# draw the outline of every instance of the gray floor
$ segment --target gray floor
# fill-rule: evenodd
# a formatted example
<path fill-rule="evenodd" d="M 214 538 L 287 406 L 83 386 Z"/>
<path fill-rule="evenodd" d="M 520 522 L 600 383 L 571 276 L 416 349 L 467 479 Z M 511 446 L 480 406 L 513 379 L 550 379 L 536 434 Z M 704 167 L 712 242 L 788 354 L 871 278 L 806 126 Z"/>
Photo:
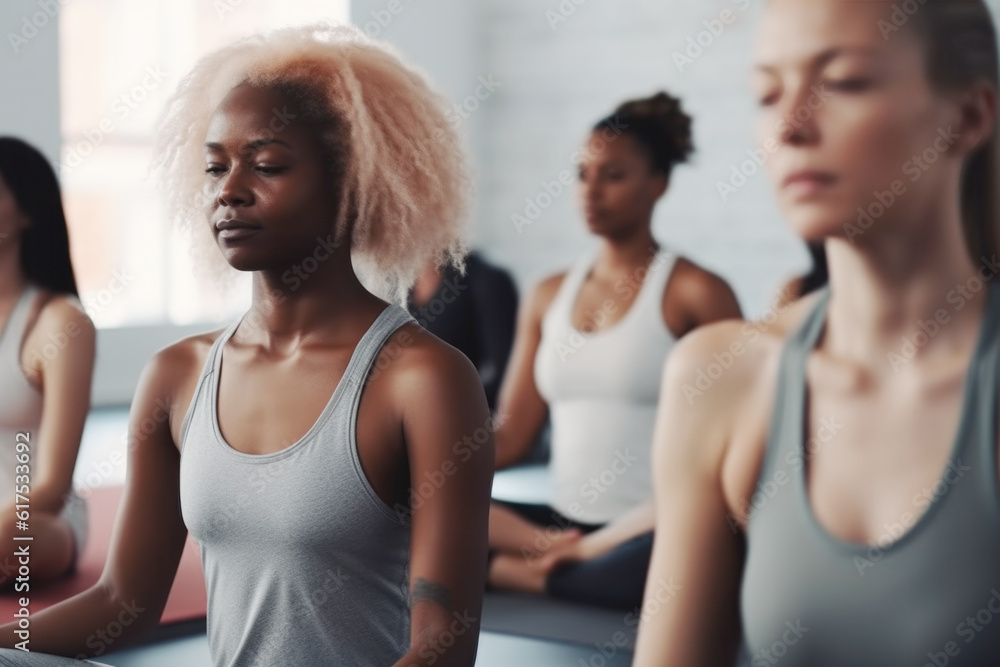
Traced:
<path fill-rule="evenodd" d="M 619 651 L 612 653 L 610 649 L 605 648 L 603 653 L 596 647 L 591 648 L 496 633 L 485 632 L 481 634 L 476 667 L 573 667 L 595 665 L 604 665 L 608 667 L 624 667 L 631 664 L 631 653 Z M 113 667 L 212 667 L 205 634 L 147 646 L 125 650 L 100 657 L 101 661 Z"/>

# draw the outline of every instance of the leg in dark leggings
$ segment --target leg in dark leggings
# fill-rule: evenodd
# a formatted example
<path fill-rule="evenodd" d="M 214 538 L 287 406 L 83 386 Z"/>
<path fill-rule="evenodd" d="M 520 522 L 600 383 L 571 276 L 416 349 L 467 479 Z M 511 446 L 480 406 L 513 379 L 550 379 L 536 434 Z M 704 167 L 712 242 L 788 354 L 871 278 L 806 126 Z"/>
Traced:
<path fill-rule="evenodd" d="M 587 561 L 564 565 L 548 576 L 546 587 L 547 593 L 552 597 L 566 600 L 627 610 L 631 610 L 641 606 L 647 572 L 652 551 L 653 533 L 649 532 L 626 541 L 603 556 Z"/>

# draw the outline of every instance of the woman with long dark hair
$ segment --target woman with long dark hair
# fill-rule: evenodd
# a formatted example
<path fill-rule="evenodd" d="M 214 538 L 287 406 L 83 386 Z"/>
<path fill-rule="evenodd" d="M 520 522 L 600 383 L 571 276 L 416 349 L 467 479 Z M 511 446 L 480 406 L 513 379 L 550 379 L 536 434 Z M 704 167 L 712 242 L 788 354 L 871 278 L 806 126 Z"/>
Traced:
<path fill-rule="evenodd" d="M 70 255 L 68 232 L 57 178 L 47 159 L 27 142 L 11 137 L 0 137 L 0 455 L 0 558 L 0 586 L 13 587 L 19 564 L 16 547 L 30 545 L 32 581 L 41 582 L 73 571 L 87 535 L 86 505 L 73 489 L 72 480 L 84 424 L 90 405 L 90 391 L 95 355 L 95 329 L 79 301 Z M 31 536 L 31 541 L 14 541 L 13 536 Z"/>

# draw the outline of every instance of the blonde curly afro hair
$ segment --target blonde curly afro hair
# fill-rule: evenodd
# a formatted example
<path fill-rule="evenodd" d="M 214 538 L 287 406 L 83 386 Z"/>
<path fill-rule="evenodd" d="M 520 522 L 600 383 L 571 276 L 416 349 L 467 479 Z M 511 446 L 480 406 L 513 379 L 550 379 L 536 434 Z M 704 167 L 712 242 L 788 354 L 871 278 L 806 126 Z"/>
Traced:
<path fill-rule="evenodd" d="M 335 244 L 343 241 L 349 228 L 352 260 L 365 287 L 384 300 L 406 305 L 408 291 L 425 265 L 432 261 L 439 268 L 448 261 L 464 275 L 467 251 L 466 218 L 472 188 L 463 144 L 445 117 L 447 103 L 418 70 L 404 64 L 393 47 L 372 40 L 353 26 L 315 24 L 251 36 L 207 55 L 181 81 L 160 119 L 152 166 L 164 188 L 170 217 L 196 238 L 193 249 L 214 276 L 223 278 L 234 273 L 216 247 L 205 213 L 211 187 L 205 176 L 203 145 L 212 114 L 231 89 L 242 84 L 294 91 L 305 114 L 327 128 L 321 137 L 328 154 L 347 156 L 336 180 L 332 176 L 330 186 L 340 191 L 337 219 L 330 222 Z"/>

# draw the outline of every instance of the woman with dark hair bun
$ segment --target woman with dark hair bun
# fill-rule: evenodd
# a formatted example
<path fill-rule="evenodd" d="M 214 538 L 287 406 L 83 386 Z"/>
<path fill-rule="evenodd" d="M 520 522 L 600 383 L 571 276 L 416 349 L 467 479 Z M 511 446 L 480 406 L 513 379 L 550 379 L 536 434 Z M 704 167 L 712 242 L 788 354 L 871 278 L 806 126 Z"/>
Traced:
<path fill-rule="evenodd" d="M 52 168 L 41 152 L 20 139 L 0 136 L 0 453 L 0 558 L 0 586 L 11 588 L 18 565 L 14 547 L 30 544 L 32 581 L 45 581 L 73 571 L 87 536 L 86 504 L 72 488 L 73 475 L 86 416 L 90 406 L 90 391 L 95 355 L 95 329 L 80 303 L 70 257 L 68 233 L 58 182 Z M 32 537 L 30 543 L 13 541 L 15 535 Z"/>
<path fill-rule="evenodd" d="M 514 348 L 499 399 L 500 414 L 507 417 L 496 433 L 498 467 L 510 466 L 525 454 L 550 411 L 552 500 L 545 506 L 495 503 L 491 512 L 491 583 L 494 587 L 549 594 L 554 597 L 632 610 L 640 602 L 652 540 L 652 480 L 649 467 L 660 367 L 678 339 L 698 327 L 717 320 L 741 317 L 737 300 L 725 281 L 663 246 L 651 233 L 654 205 L 667 193 L 674 167 L 685 162 L 693 150 L 691 120 L 675 97 L 664 92 L 624 103 L 592 127 L 579 161 L 579 201 L 587 226 L 600 243 L 566 270 L 539 282 L 521 307 Z"/>

